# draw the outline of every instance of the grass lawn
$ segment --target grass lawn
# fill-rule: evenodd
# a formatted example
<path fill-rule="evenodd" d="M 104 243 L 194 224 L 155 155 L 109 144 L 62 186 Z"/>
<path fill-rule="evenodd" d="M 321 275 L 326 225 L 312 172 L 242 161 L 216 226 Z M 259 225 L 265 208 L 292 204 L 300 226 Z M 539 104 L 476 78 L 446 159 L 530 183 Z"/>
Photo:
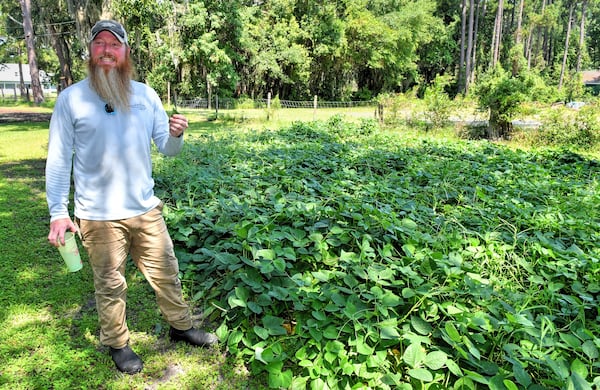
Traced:
<path fill-rule="evenodd" d="M 49 123 L 20 123 L 16 124 L 0 124 L 0 267 L 0 283 L 2 290 L 0 297 L 0 389 L 171 389 L 175 388 L 232 389 L 252 387 L 243 364 L 231 360 L 219 349 L 204 350 L 171 343 L 166 335 L 168 326 L 158 311 L 152 290 L 133 266 L 128 271 L 129 295 L 128 320 L 132 335 L 132 345 L 145 361 L 144 372 L 134 376 L 122 375 L 115 369 L 106 349 L 98 341 L 98 328 L 91 271 L 83 249 L 84 268 L 79 272 L 69 273 L 55 248 L 47 244 L 48 218 L 44 189 L 44 170 Z"/>

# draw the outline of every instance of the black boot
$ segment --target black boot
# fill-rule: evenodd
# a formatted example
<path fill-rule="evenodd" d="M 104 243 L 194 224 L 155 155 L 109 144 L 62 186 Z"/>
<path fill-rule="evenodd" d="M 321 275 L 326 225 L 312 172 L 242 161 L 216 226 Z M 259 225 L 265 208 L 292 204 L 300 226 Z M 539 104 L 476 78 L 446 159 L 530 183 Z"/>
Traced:
<path fill-rule="evenodd" d="M 218 339 L 214 334 L 205 332 L 194 328 L 193 327 L 185 331 L 176 329 L 171 326 L 169 334 L 172 341 L 183 341 L 191 345 L 203 347 L 207 347 L 217 343 Z"/>
<path fill-rule="evenodd" d="M 142 370 L 143 366 L 143 362 L 135 352 L 128 345 L 123 348 L 117 349 L 110 347 L 109 352 L 118 370 L 125 373 L 130 374 L 134 374 L 138 373 Z"/>

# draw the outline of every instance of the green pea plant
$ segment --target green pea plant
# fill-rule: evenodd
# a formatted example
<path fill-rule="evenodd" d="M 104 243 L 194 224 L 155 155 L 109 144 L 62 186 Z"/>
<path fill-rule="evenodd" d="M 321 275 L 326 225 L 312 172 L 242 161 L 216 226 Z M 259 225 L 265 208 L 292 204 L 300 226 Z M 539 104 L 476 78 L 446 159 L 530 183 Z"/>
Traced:
<path fill-rule="evenodd" d="M 228 352 L 245 360 L 252 374 L 264 378 L 265 387 L 291 389 L 591 389 L 600 385 L 600 337 L 598 303 L 600 288 L 600 162 L 570 151 L 546 149 L 523 151 L 484 141 L 460 141 L 408 136 L 405 132 L 380 128 L 376 121 L 351 122 L 337 116 L 326 121 L 300 122 L 275 130 L 205 132 L 189 136 L 182 158 L 157 160 L 156 169 L 158 193 L 166 202 L 165 217 L 176 244 L 183 278 Z"/>

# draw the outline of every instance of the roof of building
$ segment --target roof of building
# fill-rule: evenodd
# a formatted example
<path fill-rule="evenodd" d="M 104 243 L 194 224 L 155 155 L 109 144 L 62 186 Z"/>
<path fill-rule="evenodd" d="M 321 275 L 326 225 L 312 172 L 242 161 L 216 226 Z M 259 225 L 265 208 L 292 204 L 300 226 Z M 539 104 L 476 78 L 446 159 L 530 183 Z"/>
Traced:
<path fill-rule="evenodd" d="M 585 71 L 582 71 L 582 75 L 583 83 L 587 85 L 598 84 L 600 84 L 600 70 L 589 70 Z"/>

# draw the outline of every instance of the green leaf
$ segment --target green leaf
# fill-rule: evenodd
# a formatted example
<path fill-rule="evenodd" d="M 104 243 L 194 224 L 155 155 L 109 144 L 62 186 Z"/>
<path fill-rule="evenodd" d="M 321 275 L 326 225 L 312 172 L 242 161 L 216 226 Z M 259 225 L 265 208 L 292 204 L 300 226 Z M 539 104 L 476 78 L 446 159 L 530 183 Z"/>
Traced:
<path fill-rule="evenodd" d="M 267 364 L 266 369 L 269 373 L 273 373 L 280 374 L 283 367 L 283 362 L 278 360 L 274 360 Z"/>
<path fill-rule="evenodd" d="M 404 244 L 402 247 L 402 249 L 406 255 L 407 257 L 412 258 L 414 257 L 414 254 L 416 250 L 415 246 L 410 244 Z"/>
<path fill-rule="evenodd" d="M 235 296 L 241 300 L 245 302 L 247 301 L 250 295 L 250 293 L 248 289 L 244 287 L 235 287 L 234 292 L 235 290 Z"/>
<path fill-rule="evenodd" d="M 228 333 L 228 328 L 226 323 L 224 321 L 215 331 L 215 335 L 222 341 L 226 340 Z"/>
<path fill-rule="evenodd" d="M 289 387 L 290 390 L 306 390 L 306 385 L 308 381 L 309 377 L 305 376 L 301 377 L 302 376 L 295 376 L 292 378 L 292 382 Z"/>
<path fill-rule="evenodd" d="M 402 357 L 403 361 L 409 366 L 413 368 L 416 368 L 420 366 L 424 360 L 426 355 L 423 347 L 419 344 L 410 344 L 406 349 Z"/>
<path fill-rule="evenodd" d="M 311 272 L 314 278 L 321 282 L 328 282 L 331 276 L 331 272 L 326 270 L 320 270 L 322 271 L 317 271 Z"/>
<path fill-rule="evenodd" d="M 465 369 L 464 371 L 467 376 L 473 380 L 477 382 L 485 385 L 489 385 L 489 381 L 488 378 L 478 372 L 476 372 L 469 370 Z"/>
<path fill-rule="evenodd" d="M 236 307 L 246 307 L 246 301 L 238 298 L 232 295 L 231 294 L 228 298 L 228 302 L 230 306 L 232 309 Z"/>
<path fill-rule="evenodd" d="M 488 388 L 491 390 L 505 390 L 504 379 L 502 375 L 495 375 L 489 380 L 488 384 Z"/>
<path fill-rule="evenodd" d="M 327 319 L 327 315 L 323 312 L 314 310 L 314 311 L 311 312 L 311 314 L 316 320 L 321 321 L 326 321 Z"/>
<path fill-rule="evenodd" d="M 255 346 L 254 351 L 254 355 L 255 359 L 265 364 L 267 364 L 270 362 L 266 360 L 263 357 L 264 348 L 261 346 Z"/>
<path fill-rule="evenodd" d="M 422 335 L 428 335 L 433 331 L 433 327 L 427 322 L 420 317 L 418 316 L 411 316 L 411 324 L 413 328 L 418 333 Z"/>
<path fill-rule="evenodd" d="M 588 377 L 589 373 L 588 369 L 585 363 L 584 363 L 579 359 L 575 358 L 571 363 L 571 367 L 570 368 L 572 373 L 576 373 L 584 379 Z"/>
<path fill-rule="evenodd" d="M 247 302 L 247 307 L 253 312 L 257 314 L 261 314 L 263 311 L 263 307 L 258 304 L 254 302 L 250 301 L 251 302 Z"/>
<path fill-rule="evenodd" d="M 583 343 L 582 348 L 583 352 L 591 359 L 597 359 L 599 356 L 599 351 L 597 347 L 593 341 L 591 340 L 587 340 Z"/>
<path fill-rule="evenodd" d="M 467 276 L 483 285 L 487 285 L 491 282 L 488 279 L 481 277 L 481 275 L 473 273 L 467 272 Z"/>
<path fill-rule="evenodd" d="M 416 230 L 418 227 L 417 223 L 414 221 L 408 218 L 404 218 L 401 220 L 401 224 L 402 226 L 411 230 Z"/>
<path fill-rule="evenodd" d="M 284 320 L 279 317 L 269 315 L 265 315 L 262 320 L 264 326 L 268 331 L 270 335 L 287 335 L 287 330 L 283 326 Z"/>
<path fill-rule="evenodd" d="M 259 249 L 254 252 L 253 255 L 254 260 L 264 259 L 269 260 L 273 260 L 276 258 L 275 251 L 272 249 Z"/>
<path fill-rule="evenodd" d="M 401 336 L 396 328 L 397 327 L 388 326 L 384 326 L 386 327 L 381 327 L 380 332 L 380 338 L 383 339 L 399 339 Z"/>
<path fill-rule="evenodd" d="M 338 338 L 339 334 L 339 330 L 336 326 L 332 325 L 329 325 L 323 332 L 323 337 L 327 339 L 332 339 L 334 340 Z"/>
<path fill-rule="evenodd" d="M 423 368 L 413 368 L 408 370 L 408 373 L 411 377 L 424 382 L 431 382 L 433 381 L 433 377 L 432 373 L 428 370 Z"/>
<path fill-rule="evenodd" d="M 504 387 L 505 385 L 506 390 L 519 390 L 519 388 L 513 381 L 506 379 L 503 380 Z"/>
<path fill-rule="evenodd" d="M 388 307 L 394 307 L 398 306 L 402 303 L 402 299 L 399 296 L 387 290 L 381 298 L 381 304 Z"/>
<path fill-rule="evenodd" d="M 269 331 L 266 329 L 257 325 L 258 326 L 254 326 L 253 330 L 261 339 L 266 340 L 269 336 Z"/>
<path fill-rule="evenodd" d="M 277 259 L 273 260 L 273 264 L 276 270 L 282 273 L 283 273 L 287 270 L 286 269 L 287 264 L 285 260 L 281 258 L 275 258 Z"/>
<path fill-rule="evenodd" d="M 414 297 L 416 294 L 414 290 L 410 288 L 403 288 L 402 291 L 402 297 L 408 299 Z"/>
<path fill-rule="evenodd" d="M 374 348 L 368 345 L 364 337 L 365 336 L 357 335 L 355 342 L 356 346 L 356 350 L 359 354 L 368 356 L 373 354 L 374 350 Z"/>
<path fill-rule="evenodd" d="M 229 334 L 228 341 L 228 345 L 235 345 L 239 343 L 242 339 L 244 334 L 239 330 L 234 330 Z"/>
<path fill-rule="evenodd" d="M 446 332 L 446 333 L 450 338 L 451 340 L 455 342 L 459 342 L 462 340 L 461 336 L 458 331 L 454 325 L 454 323 L 450 321 L 448 321 L 444 324 L 444 328 Z"/>
<path fill-rule="evenodd" d="M 309 390 L 330 390 L 330 388 L 324 380 L 320 378 L 319 378 L 312 380 L 309 385 Z"/>
<path fill-rule="evenodd" d="M 463 373 L 460 367 L 457 363 L 452 360 L 447 360 L 446 363 L 446 365 L 451 373 L 456 376 L 458 377 L 462 377 L 463 375 Z"/>
<path fill-rule="evenodd" d="M 428 353 L 425 357 L 424 364 L 432 370 L 437 370 L 443 368 L 448 360 L 448 357 L 446 353 L 442 351 L 433 351 Z"/>
<path fill-rule="evenodd" d="M 280 388 L 285 389 L 289 388 L 292 384 L 293 374 L 291 370 L 286 370 L 282 372 L 269 372 L 268 378 L 269 388 Z"/>
<path fill-rule="evenodd" d="M 469 338 L 465 335 L 462 338 L 463 343 L 464 343 L 468 350 L 477 360 L 481 360 L 481 356 L 479 351 Z"/>
<path fill-rule="evenodd" d="M 526 388 L 527 388 L 531 385 L 532 381 L 530 376 L 527 372 L 522 365 L 515 363 L 513 365 L 513 373 L 518 383 Z"/>
<path fill-rule="evenodd" d="M 577 337 L 572 334 L 564 333 L 559 333 L 559 336 L 569 347 L 573 348 L 577 348 L 577 349 L 581 347 L 581 342 Z"/>
<path fill-rule="evenodd" d="M 567 387 L 566 388 L 574 390 L 593 390 L 592 386 L 582 377 L 578 374 L 579 373 L 573 372 L 568 379 Z"/>
<path fill-rule="evenodd" d="M 553 370 L 557 377 L 563 380 L 567 379 L 569 376 L 569 370 L 564 359 L 563 358 L 557 359 L 552 359 L 548 356 L 545 356 L 545 361 L 548 366 Z"/>

